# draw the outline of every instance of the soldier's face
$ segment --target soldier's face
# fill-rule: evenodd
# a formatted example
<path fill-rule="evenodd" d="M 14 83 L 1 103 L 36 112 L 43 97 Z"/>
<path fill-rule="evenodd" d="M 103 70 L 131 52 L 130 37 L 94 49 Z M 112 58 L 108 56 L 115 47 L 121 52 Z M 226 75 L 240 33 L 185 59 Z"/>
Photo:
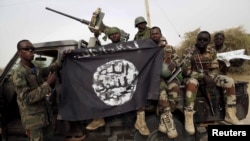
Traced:
<path fill-rule="evenodd" d="M 196 43 L 198 48 L 206 48 L 208 45 L 210 41 L 209 35 L 205 33 L 202 33 L 198 35 Z"/>
<path fill-rule="evenodd" d="M 143 31 L 146 27 L 146 23 L 144 22 L 137 24 L 137 27 L 139 31 Z"/>
<path fill-rule="evenodd" d="M 34 57 L 34 53 L 35 49 L 33 45 L 29 42 L 24 42 L 20 44 L 21 46 L 18 51 L 20 57 L 25 60 L 30 61 L 32 61 Z"/>
<path fill-rule="evenodd" d="M 224 37 L 221 35 L 219 35 L 214 38 L 214 42 L 216 46 L 222 46 L 224 42 Z"/>
<path fill-rule="evenodd" d="M 114 34 L 110 34 L 109 37 L 109 39 L 113 42 L 111 43 L 116 43 L 120 42 L 120 38 L 121 34 L 119 33 L 112 33 Z"/>
<path fill-rule="evenodd" d="M 155 43 L 159 43 L 161 39 L 162 34 L 160 32 L 158 29 L 151 29 L 150 32 L 150 37 Z"/>

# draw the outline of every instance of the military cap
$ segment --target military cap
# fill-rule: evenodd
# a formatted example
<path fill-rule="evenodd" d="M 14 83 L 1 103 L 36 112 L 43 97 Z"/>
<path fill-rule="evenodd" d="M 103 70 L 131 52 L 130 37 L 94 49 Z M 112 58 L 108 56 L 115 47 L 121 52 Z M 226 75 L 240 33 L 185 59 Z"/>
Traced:
<path fill-rule="evenodd" d="M 140 16 L 136 18 L 135 21 L 135 26 L 136 28 L 138 24 L 141 23 L 145 22 L 147 25 L 147 22 L 144 17 Z"/>
<path fill-rule="evenodd" d="M 110 29 L 109 27 L 107 34 L 108 36 L 115 33 L 120 33 L 120 29 L 117 27 L 111 27 Z"/>

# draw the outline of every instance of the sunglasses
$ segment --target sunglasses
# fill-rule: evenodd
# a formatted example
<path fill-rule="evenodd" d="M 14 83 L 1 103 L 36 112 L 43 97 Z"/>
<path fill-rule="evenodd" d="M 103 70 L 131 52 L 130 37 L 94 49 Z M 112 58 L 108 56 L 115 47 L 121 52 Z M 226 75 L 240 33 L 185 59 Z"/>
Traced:
<path fill-rule="evenodd" d="M 206 38 L 198 38 L 198 41 L 202 41 L 207 42 L 209 40 Z"/>
<path fill-rule="evenodd" d="M 22 48 L 19 48 L 19 50 L 30 51 L 30 50 L 33 51 L 36 49 L 32 46 L 28 47 Z"/>

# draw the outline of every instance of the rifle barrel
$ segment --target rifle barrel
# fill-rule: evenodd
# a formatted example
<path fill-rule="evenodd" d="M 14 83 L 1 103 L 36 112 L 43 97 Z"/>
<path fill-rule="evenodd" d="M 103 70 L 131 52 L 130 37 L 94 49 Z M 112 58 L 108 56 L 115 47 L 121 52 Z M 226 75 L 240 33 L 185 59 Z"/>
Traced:
<path fill-rule="evenodd" d="M 84 24 L 89 25 L 90 21 L 85 20 L 83 19 L 77 18 L 75 17 L 61 12 L 50 8 L 48 7 L 45 8 L 48 10 L 59 14 L 70 18 L 78 21 Z"/>

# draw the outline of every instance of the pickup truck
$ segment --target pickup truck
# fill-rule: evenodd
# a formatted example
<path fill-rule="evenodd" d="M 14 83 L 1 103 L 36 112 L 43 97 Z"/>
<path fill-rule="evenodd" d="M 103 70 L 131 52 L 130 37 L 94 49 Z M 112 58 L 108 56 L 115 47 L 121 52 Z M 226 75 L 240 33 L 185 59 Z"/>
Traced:
<path fill-rule="evenodd" d="M 120 115 L 117 115 L 105 118 L 106 124 L 105 126 L 93 131 L 86 130 L 85 127 L 90 121 L 89 120 L 83 121 L 79 121 L 78 128 L 73 131 L 80 132 L 86 136 L 85 141 L 103 140 L 104 141 L 154 141 L 158 140 L 165 141 L 169 141 L 173 140 L 177 141 L 181 141 L 185 140 L 190 141 L 200 141 L 207 133 L 206 129 L 208 125 L 223 124 L 225 113 L 225 109 L 221 90 L 218 87 L 211 95 L 210 100 L 208 100 L 204 93 L 201 84 L 195 104 L 195 112 L 194 119 L 196 131 L 195 135 L 189 136 L 184 129 L 184 116 L 183 112 L 184 92 L 184 86 L 181 86 L 182 91 L 179 97 L 179 101 L 175 111 L 173 111 L 174 118 L 179 136 L 175 139 L 170 139 L 165 135 L 158 131 L 159 117 L 156 113 L 156 106 L 157 101 L 150 101 L 149 105 L 146 109 L 146 121 L 151 133 L 149 136 L 142 136 L 134 129 L 135 117 L 136 113 L 131 112 Z M 0 79 L 0 141 L 19 141 L 27 140 L 27 137 L 21 124 L 19 110 L 16 101 L 16 95 L 12 80 L 12 75 L 13 71 L 21 60 L 16 52 L 1 74 Z M 87 42 L 80 40 L 81 41 L 69 40 L 65 40 L 61 41 L 55 41 L 39 43 L 34 43 L 35 49 L 36 47 L 35 54 L 34 63 L 43 67 L 47 66 L 59 57 L 63 50 L 71 48 L 71 49 L 75 49 L 87 47 Z M 237 100 L 237 117 L 240 119 L 245 119 L 248 113 L 249 101 L 247 89 L 248 82 L 240 81 L 235 81 Z M 56 136 L 74 136 L 78 134 L 71 131 L 67 124 L 62 124 L 56 128 L 55 126 Z M 62 122 L 55 119 L 57 124 L 57 125 Z M 59 131 L 58 127 L 60 127 L 60 130 L 64 130 L 63 132 Z M 55 115 L 56 113 L 56 103 L 55 105 Z"/>

